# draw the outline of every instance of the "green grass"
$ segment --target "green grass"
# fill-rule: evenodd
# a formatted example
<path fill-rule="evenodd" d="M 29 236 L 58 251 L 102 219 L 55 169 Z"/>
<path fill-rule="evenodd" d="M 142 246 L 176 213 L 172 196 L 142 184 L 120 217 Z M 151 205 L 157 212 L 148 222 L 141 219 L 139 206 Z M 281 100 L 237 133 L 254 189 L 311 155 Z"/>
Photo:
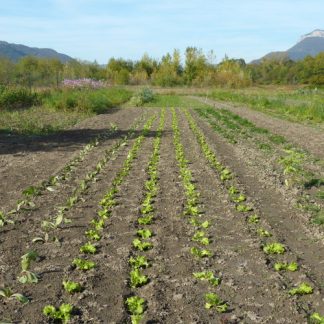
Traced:
<path fill-rule="evenodd" d="M 78 112 L 57 112 L 44 107 L 32 107 L 32 108 L 20 111 L 5 111 L 0 113 L 0 132 L 9 133 L 14 133 L 30 135 L 44 135 L 56 132 L 72 126 L 86 118 L 91 116 L 94 114 Z"/>
<path fill-rule="evenodd" d="M 228 101 L 247 105 L 253 109 L 267 113 L 296 122 L 303 122 L 307 121 L 313 123 L 324 123 L 324 111 L 323 107 L 324 99 L 324 93 L 322 90 L 314 91 L 309 90 L 281 91 L 275 92 L 275 90 L 268 91 L 264 90 L 239 90 L 235 91 L 229 90 L 213 90 L 208 96 L 212 99 L 224 101 Z"/>
<path fill-rule="evenodd" d="M 50 91 L 50 92 L 44 95 L 43 101 L 43 105 L 47 107 L 52 108 L 57 111 L 76 111 L 88 113 L 103 113 L 107 111 L 107 109 L 121 105 L 130 99 L 132 94 L 130 91 L 120 88 L 109 88 L 107 89 L 100 89 L 96 90 L 88 89 L 67 89 Z"/>
<path fill-rule="evenodd" d="M 206 108 L 211 107 L 194 99 L 191 99 L 187 97 L 178 95 L 161 95 L 159 94 L 155 96 L 154 100 L 150 102 L 145 104 L 144 107 L 164 107 L 168 108 L 173 107 L 187 108 L 191 107 L 196 108 Z"/>
<path fill-rule="evenodd" d="M 72 126 L 85 119 L 99 113 L 103 113 L 114 107 L 118 107 L 131 98 L 132 92 L 121 88 L 110 88 L 108 89 L 92 90 L 88 89 L 78 90 L 51 90 L 39 95 L 43 104 L 26 109 L 6 109 L 1 112 L 0 117 L 0 132 L 7 133 L 14 133 L 30 135 L 44 135 L 57 132 Z"/>

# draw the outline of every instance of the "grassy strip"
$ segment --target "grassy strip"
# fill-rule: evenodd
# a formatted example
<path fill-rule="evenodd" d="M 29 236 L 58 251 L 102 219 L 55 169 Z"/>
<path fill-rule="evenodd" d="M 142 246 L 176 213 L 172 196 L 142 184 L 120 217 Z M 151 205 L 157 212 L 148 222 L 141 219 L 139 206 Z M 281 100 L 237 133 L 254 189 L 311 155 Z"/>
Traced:
<path fill-rule="evenodd" d="M 18 107 L 10 106 L 3 110 L 0 116 L 0 133 L 32 135 L 45 135 L 55 133 L 79 123 L 79 122 L 96 114 L 107 112 L 110 108 L 117 107 L 129 100 L 132 94 L 130 91 L 119 88 L 110 88 L 108 89 L 93 90 L 87 89 L 80 90 L 72 89 L 53 90 L 38 95 L 38 100 L 33 107 L 26 109 L 27 106 Z"/>
<path fill-rule="evenodd" d="M 223 101 L 229 101 L 242 104 L 245 104 L 254 109 L 263 112 L 273 114 L 279 117 L 299 122 L 308 121 L 315 123 L 324 123 L 323 97 L 319 95 L 304 95 L 302 98 L 293 94 L 270 95 L 257 93 L 255 94 L 233 91 L 216 90 L 209 94 L 210 98 Z"/>

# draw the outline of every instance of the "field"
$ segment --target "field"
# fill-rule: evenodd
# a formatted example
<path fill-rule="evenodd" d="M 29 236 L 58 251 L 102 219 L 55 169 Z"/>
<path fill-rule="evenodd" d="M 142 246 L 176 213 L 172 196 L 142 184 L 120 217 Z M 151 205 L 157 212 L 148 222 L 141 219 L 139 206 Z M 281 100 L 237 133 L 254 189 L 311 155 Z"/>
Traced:
<path fill-rule="evenodd" d="M 0 216 L 0 323 L 279 323 L 324 323 L 324 139 L 321 121 L 317 117 L 306 123 L 298 123 L 272 116 L 284 115 L 280 110 L 275 114 L 238 105 L 194 91 L 179 94 L 162 92 L 153 99 L 139 107 L 132 107 L 132 101 L 98 115 L 88 115 L 41 136 L 25 136 L 24 131 L 0 132 L 0 177 L 2 186 Z"/>

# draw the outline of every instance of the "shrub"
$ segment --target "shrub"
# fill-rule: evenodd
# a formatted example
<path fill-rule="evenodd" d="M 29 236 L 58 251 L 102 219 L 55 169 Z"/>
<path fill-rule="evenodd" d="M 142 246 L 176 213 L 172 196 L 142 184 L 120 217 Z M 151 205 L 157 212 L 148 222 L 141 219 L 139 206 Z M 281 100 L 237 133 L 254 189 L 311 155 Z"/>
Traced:
<path fill-rule="evenodd" d="M 5 87 L 1 86 L 3 87 L 0 87 L 0 109 L 5 109 L 9 110 L 14 109 L 27 108 L 37 104 L 41 101 L 37 93 L 31 91 L 27 89 L 22 87 L 17 88 Z"/>
<path fill-rule="evenodd" d="M 155 97 L 153 91 L 149 88 L 144 88 L 138 93 L 132 97 L 130 101 L 130 105 L 138 107 L 143 105 L 146 103 L 153 101 Z"/>
<path fill-rule="evenodd" d="M 45 95 L 44 98 L 44 102 L 45 106 L 52 108 L 59 111 L 74 111 L 90 113 L 97 113 L 95 114 L 104 113 L 108 109 L 119 105 L 125 102 L 130 98 L 131 94 L 129 91 L 122 89 L 113 88 L 109 89 L 99 89 L 95 90 L 91 89 L 69 89 L 57 90 Z"/>

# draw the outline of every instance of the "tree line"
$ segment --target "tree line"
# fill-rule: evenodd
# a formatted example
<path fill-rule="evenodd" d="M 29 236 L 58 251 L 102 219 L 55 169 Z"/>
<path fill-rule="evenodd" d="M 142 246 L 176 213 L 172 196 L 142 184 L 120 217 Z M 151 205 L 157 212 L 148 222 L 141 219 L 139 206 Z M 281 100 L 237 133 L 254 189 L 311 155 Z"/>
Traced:
<path fill-rule="evenodd" d="M 302 60 L 297 62 L 288 59 L 274 60 L 264 60 L 257 64 L 248 64 L 242 59 L 232 59 L 225 57 L 220 63 L 216 63 L 213 51 L 206 53 L 195 47 L 188 47 L 184 54 L 184 61 L 178 49 L 166 54 L 159 60 L 153 58 L 145 53 L 140 60 L 134 61 L 121 58 L 111 58 L 105 67 L 95 62 L 87 62 L 76 60 L 72 60 L 63 64 L 57 59 L 46 59 L 28 56 L 21 59 L 17 62 L 13 62 L 6 58 L 0 58 L 0 85 L 19 85 L 31 88 L 40 87 L 59 86 L 63 79 L 71 79 L 90 78 L 98 80 L 104 80 L 113 85 L 154 85 L 166 87 L 181 86 L 208 86 L 231 87 L 245 87 L 254 84 L 299 84 L 324 85 L 324 52 L 314 57 L 309 56 Z"/>

